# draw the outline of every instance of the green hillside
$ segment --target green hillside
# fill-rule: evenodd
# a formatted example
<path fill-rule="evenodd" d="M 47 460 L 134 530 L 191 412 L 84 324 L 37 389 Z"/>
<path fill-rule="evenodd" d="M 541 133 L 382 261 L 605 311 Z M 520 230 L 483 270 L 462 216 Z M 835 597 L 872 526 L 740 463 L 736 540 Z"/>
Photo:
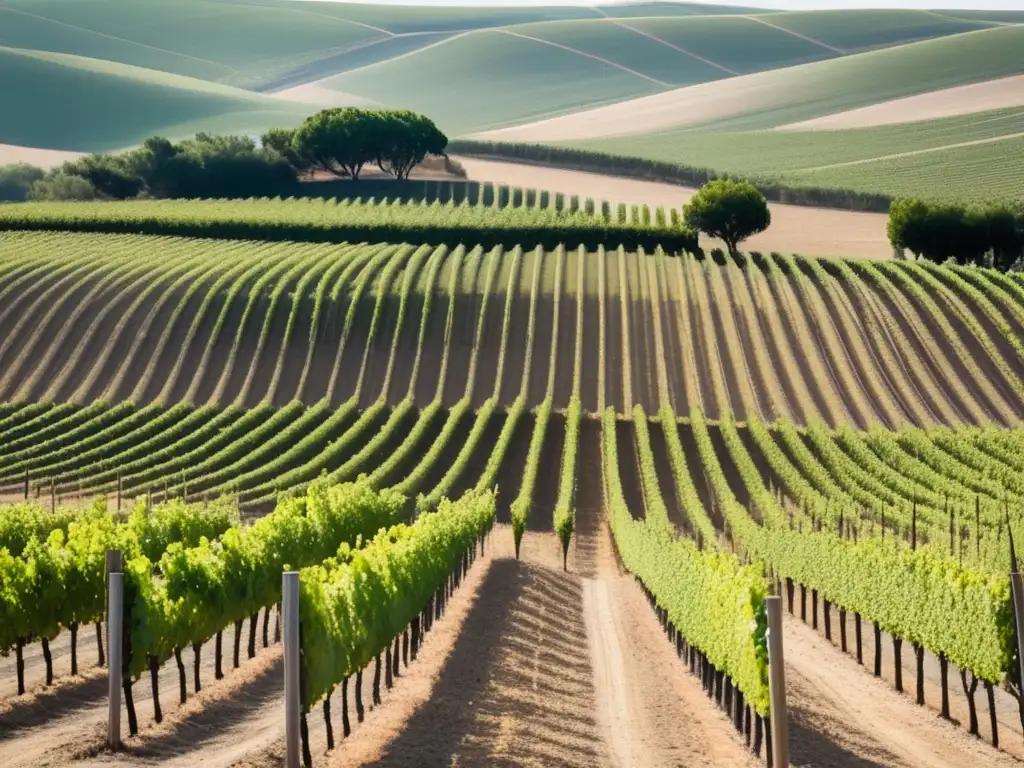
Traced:
<path fill-rule="evenodd" d="M 1002 26 L 973 32 L 857 54 L 787 69 L 758 74 L 748 83 L 734 81 L 723 83 L 723 98 L 731 87 L 742 97 L 756 82 L 758 101 L 750 106 L 738 99 L 736 116 L 705 126 L 723 130 L 748 130 L 769 128 L 915 94 L 1024 73 L 1024 26 Z"/>
<path fill-rule="evenodd" d="M 834 10 L 775 13 L 761 18 L 766 22 L 845 51 L 854 51 L 952 35 L 986 28 L 992 25 L 981 20 L 971 20 L 943 17 L 929 11 L 897 10 Z"/>
<path fill-rule="evenodd" d="M 0 48 L 0 99 L 6 114 L 17 118 L 0 120 L 0 143 L 46 148 L 92 151 L 114 150 L 138 142 L 158 132 L 174 137 L 186 136 L 199 130 L 215 132 L 251 132 L 273 124 L 296 124 L 311 108 L 238 89 L 166 73 L 75 56 Z"/>
<path fill-rule="evenodd" d="M 246 4 L 203 0 L 149 0 L 142 2 L 87 0 L 9 0 L 0 11 L 0 45 L 80 55 L 241 85 L 258 83 L 263 73 L 272 73 L 385 37 L 387 33 L 310 9 L 315 4 L 293 2 L 255 7 Z"/>
<path fill-rule="evenodd" d="M 662 86 L 678 87 L 728 77 L 730 72 L 646 36 L 625 25 L 639 23 L 636 19 L 620 24 L 602 20 L 595 20 L 526 24 L 508 28 L 508 32 L 566 47 L 583 55 L 605 60 L 617 66 L 628 69 L 655 80 Z M 690 23 L 690 19 L 666 19 L 658 21 L 664 24 L 679 21 Z"/>
<path fill-rule="evenodd" d="M 654 1 L 593 6 L 472 7 L 272 0 L 6 0 L 0 6 L 0 58 L 5 76 L 0 91 L 6 98 L 0 143 L 89 151 L 123 147 L 155 132 L 177 138 L 195 130 L 260 132 L 270 126 L 293 124 L 319 107 L 271 98 L 273 92 L 316 83 L 317 104 L 368 102 L 423 111 L 451 136 L 465 136 L 621 102 L 625 122 L 635 126 L 629 100 L 693 86 L 699 90 L 682 92 L 677 112 L 686 124 L 667 133 L 655 125 L 647 135 L 590 144 L 637 157 L 671 157 L 678 162 L 756 173 L 795 174 L 800 151 L 814 157 L 815 178 L 847 173 L 830 166 L 897 153 L 990 137 L 986 126 L 966 130 L 961 120 L 922 129 L 846 136 L 827 135 L 805 140 L 761 134 L 765 129 L 904 96 L 1024 72 L 1024 13 L 969 11 L 843 11 L 773 12 L 758 8 Z M 710 99 L 717 105 L 714 114 L 702 115 Z M 76 120 L 60 119 L 71 106 Z"/>
<path fill-rule="evenodd" d="M 979 199 L 998 195 L 1024 195 L 1024 156 L 1019 153 L 1021 137 L 1024 133 L 1024 109 L 1007 109 L 978 114 L 912 123 L 850 130 L 719 132 L 677 130 L 650 135 L 561 144 L 615 154 L 714 169 L 719 172 L 779 180 L 798 185 L 847 188 L 859 191 Z M 992 161 L 991 172 L 979 173 L 979 168 Z M 954 146 L 971 142 L 986 142 L 967 146 Z"/>
<path fill-rule="evenodd" d="M 811 42 L 748 17 L 709 16 L 702 17 L 667 19 L 634 19 L 627 22 L 629 26 L 666 43 L 683 49 L 712 62 L 735 74 L 744 74 L 794 65 L 840 55 L 823 45 Z"/>
<path fill-rule="evenodd" d="M 497 31 L 480 31 L 453 37 L 441 44 L 323 81 L 321 85 L 342 92 L 374 99 L 390 106 L 405 107 L 429 113 L 441 128 L 453 136 L 572 111 L 579 108 L 641 96 L 665 89 L 650 79 L 555 46 Z"/>

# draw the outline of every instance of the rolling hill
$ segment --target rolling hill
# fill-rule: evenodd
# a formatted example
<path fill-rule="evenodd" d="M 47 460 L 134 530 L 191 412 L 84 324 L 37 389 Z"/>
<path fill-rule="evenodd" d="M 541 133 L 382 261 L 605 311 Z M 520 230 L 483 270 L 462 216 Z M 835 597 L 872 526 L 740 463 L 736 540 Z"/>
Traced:
<path fill-rule="evenodd" d="M 0 87 L 12 107 L 0 131 L 0 144 L 95 152 L 125 146 L 156 132 L 177 138 L 197 130 L 258 132 L 274 125 L 288 125 L 325 106 L 358 104 L 417 109 L 429 115 L 450 137 L 475 136 L 499 141 L 563 143 L 615 153 L 787 179 L 787 183 L 838 184 L 869 191 L 903 190 L 929 178 L 926 188 L 948 186 L 947 177 L 923 167 L 948 151 L 957 169 L 983 169 L 958 187 L 968 196 L 985 195 L 989 178 L 1007 179 L 1006 168 L 991 176 L 985 164 L 1013 162 L 1014 117 L 986 114 L 1019 105 L 1019 96 L 983 97 L 944 89 L 987 83 L 1024 74 L 1024 15 L 1011 12 L 874 10 L 774 12 L 756 8 L 665 2 L 618 3 L 604 6 L 468 7 L 403 6 L 293 0 L 80 0 L 6 0 L 0 7 L 0 49 L 6 71 L 18 74 Z M 905 116 L 843 125 L 843 114 L 868 107 L 885 114 L 889 101 L 928 94 L 941 108 L 900 107 Z M 823 118 L 828 129 L 785 139 L 774 129 Z M 918 119 L 935 123 L 875 131 L 871 121 L 906 123 Z M 57 105 L 74 107 L 78 120 L 61 122 Z M 900 179 L 886 178 L 899 155 Z"/>
<path fill-rule="evenodd" d="M 157 132 L 183 137 L 201 130 L 213 132 L 250 132 L 274 124 L 296 124 L 311 110 L 306 106 L 184 76 L 77 56 L 0 48 L 0 70 L 6 74 L 0 82 L 0 95 L 6 114 L 18 117 L 0 123 L 0 143 L 42 148 L 97 151 L 118 149 L 141 141 Z"/>

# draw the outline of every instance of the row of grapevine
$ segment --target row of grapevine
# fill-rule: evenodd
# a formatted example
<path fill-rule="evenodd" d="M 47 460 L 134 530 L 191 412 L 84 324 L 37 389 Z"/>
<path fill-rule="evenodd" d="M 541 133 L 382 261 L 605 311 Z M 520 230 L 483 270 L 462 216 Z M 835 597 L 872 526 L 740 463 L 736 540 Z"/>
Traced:
<path fill-rule="evenodd" d="M 603 417 L 603 472 L 609 518 L 616 546 L 626 568 L 638 578 L 654 597 L 658 607 L 666 613 L 669 621 L 689 644 L 700 650 L 716 670 L 727 675 L 760 717 L 769 715 L 765 603 L 768 587 L 759 565 L 744 566 L 732 555 L 713 550 L 701 551 L 689 540 L 675 538 L 665 526 L 634 520 L 626 506 L 619 474 L 614 410 L 608 408 Z"/>
<path fill-rule="evenodd" d="M 387 652 L 387 679 L 389 688 L 392 670 L 398 668 L 399 636 L 404 636 L 402 656 L 407 657 L 411 635 L 413 659 L 423 634 L 444 604 L 446 583 L 460 578 L 471 556 L 494 522 L 495 497 L 493 492 L 468 494 L 456 502 L 444 500 L 434 512 L 422 515 L 412 524 L 391 526 L 357 548 L 342 546 L 336 555 L 315 566 L 300 570 L 300 599 L 301 649 L 300 692 L 303 717 L 318 701 L 325 699 L 325 717 L 330 727 L 330 697 L 339 684 L 346 699 L 348 678 L 356 677 L 356 710 L 362 721 L 361 687 L 363 670 L 375 659 L 374 702 L 379 703 L 381 656 Z M 343 716 L 348 736 L 347 701 L 343 697 Z M 305 746 L 306 764 L 310 764 L 308 742 Z M 332 736 L 328 735 L 328 748 L 334 747 Z"/>
<path fill-rule="evenodd" d="M 341 485 L 315 484 L 302 496 L 282 500 L 273 512 L 247 527 L 233 527 L 216 539 L 203 538 L 196 546 L 171 545 L 156 562 L 142 554 L 124 557 L 125 587 L 126 669 L 125 688 L 132 734 L 136 731 L 130 693 L 131 684 L 148 668 L 153 679 L 156 719 L 160 720 L 155 671 L 163 661 L 174 655 L 180 661 L 181 650 L 191 647 L 197 655 L 203 642 L 235 623 L 235 657 L 237 666 L 241 622 L 251 620 L 249 655 L 253 656 L 256 615 L 281 601 L 281 574 L 285 569 L 311 566 L 335 555 L 341 545 L 353 546 L 398 522 L 406 499 L 393 491 L 376 492 L 365 482 Z M 185 691 L 184 668 L 180 663 L 181 691 Z"/>
<path fill-rule="evenodd" d="M 71 674 L 77 674 L 77 633 L 80 626 L 101 621 L 105 603 L 106 549 L 117 549 L 132 557 L 156 556 L 178 543 L 191 546 L 224 533 L 237 518 L 237 511 L 225 503 L 197 506 L 172 503 L 150 509 L 139 503 L 123 524 L 107 513 L 103 504 L 54 517 L 26 505 L 6 511 L 0 519 L 0 577 L 0 653 L 6 655 L 13 649 L 17 654 L 18 692 L 24 693 L 22 653 L 26 643 L 40 639 L 47 668 L 47 685 L 54 679 L 49 643 L 64 629 L 71 634 Z"/>

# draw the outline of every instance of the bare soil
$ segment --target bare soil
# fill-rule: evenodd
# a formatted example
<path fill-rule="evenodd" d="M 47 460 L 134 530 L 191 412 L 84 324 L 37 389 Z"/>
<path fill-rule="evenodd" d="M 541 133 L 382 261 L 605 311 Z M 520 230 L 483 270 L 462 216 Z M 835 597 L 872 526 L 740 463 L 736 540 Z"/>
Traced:
<path fill-rule="evenodd" d="M 542 532 L 552 531 L 554 522 L 553 515 L 558 499 L 562 457 L 565 443 L 566 421 L 565 417 L 557 413 L 552 413 L 548 421 L 542 446 L 537 478 L 530 511 L 527 518 L 527 530 Z"/>
<path fill-rule="evenodd" d="M 628 508 L 634 519 L 641 520 L 645 519 L 645 505 L 636 444 L 634 422 L 621 420 L 616 422 L 616 444 L 622 490 Z"/>
<path fill-rule="evenodd" d="M 671 521 L 679 534 L 684 536 L 689 535 L 690 529 L 684 510 L 680 507 L 677 498 L 675 481 L 666 443 L 664 430 L 662 423 L 649 423 L 648 428 L 651 447 L 654 458 L 655 467 L 658 478 L 660 491 Z"/>
<path fill-rule="evenodd" d="M 417 405 L 425 406 L 433 400 L 438 391 L 444 348 L 445 329 L 450 301 L 455 300 L 447 293 L 447 285 L 440 285 L 442 275 L 439 270 L 437 283 L 432 287 L 433 295 L 422 344 L 420 364 L 417 373 L 417 379 L 414 383 L 414 395 Z M 419 338 L 419 324 L 417 328 L 414 344 Z M 458 320 L 453 315 L 453 324 Z"/>
<path fill-rule="evenodd" d="M 826 766 L 857 766 L 878 765 L 934 768 L 960 766 L 1019 766 L 1019 762 L 1011 756 L 997 752 L 956 725 L 944 722 L 932 712 L 914 705 L 913 700 L 894 691 L 888 683 L 875 679 L 851 657 L 843 655 L 810 628 L 786 615 L 784 638 L 788 700 L 790 704 L 790 739 L 795 764 Z M 871 625 L 865 625 L 863 634 L 872 635 Z"/>
<path fill-rule="evenodd" d="M 619 283 L 619 274 L 615 254 L 606 254 L 604 266 L 606 273 L 605 316 L 606 335 L 604 351 L 605 357 L 605 407 L 612 406 L 619 413 L 623 413 L 628 408 L 632 408 L 632 403 L 626 403 L 624 387 L 624 370 L 622 314 L 620 307 L 621 298 L 618 292 L 624 288 Z"/>
<path fill-rule="evenodd" d="M 685 301 L 691 326 L 691 341 L 694 346 L 695 377 L 704 413 L 710 418 L 719 418 L 719 397 L 728 394 L 716 392 L 711 375 L 711 366 L 719 366 L 719 362 L 716 349 L 708 349 L 707 339 L 714 338 L 713 328 L 705 329 L 706 324 L 712 323 L 711 317 L 705 314 L 695 294 L 697 289 L 691 283 L 691 279 L 703 279 L 699 266 L 693 265 L 692 268 L 684 268 Z"/>
<path fill-rule="evenodd" d="M 886 236 L 887 214 L 857 212 L 769 203 L 772 219 L 770 229 L 744 242 L 751 251 L 794 253 L 805 255 L 886 260 L 892 258 L 892 248 Z M 630 204 L 646 204 L 653 207 L 677 208 L 687 202 L 697 189 L 659 182 L 643 181 L 608 175 L 558 169 L 541 166 L 459 157 L 472 180 L 548 190 L 570 196 Z M 703 239 L 704 247 L 725 247 L 716 241 Z M 630 122 L 638 120 L 635 115 L 630 115 Z"/>
<path fill-rule="evenodd" d="M 557 342 L 557 352 L 555 364 L 553 403 L 555 408 L 566 408 L 572 395 L 574 368 L 577 353 L 576 344 L 576 335 L 578 320 L 578 302 L 582 299 L 577 294 L 576 268 L 583 269 L 582 262 L 574 269 L 578 256 L 576 252 L 570 252 L 565 255 L 564 286 L 561 294 L 559 311 L 560 315 Z M 591 331 L 596 335 L 599 330 L 595 327 Z M 585 345 L 585 339 L 581 338 L 581 345 Z M 583 373 L 581 360 L 581 378 Z M 584 254 L 583 261 L 588 258 Z"/>
<path fill-rule="evenodd" d="M 467 380 L 474 344 L 481 296 L 487 271 L 481 268 L 483 255 L 476 257 L 467 256 L 463 262 L 463 273 L 454 299 L 455 307 L 449 351 L 448 371 L 443 398 L 445 406 L 452 406 L 464 397 L 467 390 Z"/>
<path fill-rule="evenodd" d="M 1024 106 L 1024 75 L 1017 75 L 960 86 L 936 90 L 908 97 L 886 101 L 813 119 L 785 125 L 774 129 L 781 131 L 837 130 L 870 127 L 931 120 L 1012 107 Z"/>
<path fill-rule="evenodd" d="M 677 415 L 688 415 L 691 404 L 687 403 L 684 381 L 684 361 L 679 330 L 677 300 L 667 284 L 667 279 L 662 269 L 658 269 L 658 278 L 660 287 L 662 332 L 666 357 L 665 362 L 669 393 L 670 404 Z"/>
<path fill-rule="evenodd" d="M 535 422 L 533 413 L 525 413 L 520 416 L 514 429 L 498 472 L 496 482 L 498 494 L 496 517 L 499 523 L 507 524 L 511 522 L 510 507 L 517 495 L 522 482 L 523 470 L 526 463 Z"/>

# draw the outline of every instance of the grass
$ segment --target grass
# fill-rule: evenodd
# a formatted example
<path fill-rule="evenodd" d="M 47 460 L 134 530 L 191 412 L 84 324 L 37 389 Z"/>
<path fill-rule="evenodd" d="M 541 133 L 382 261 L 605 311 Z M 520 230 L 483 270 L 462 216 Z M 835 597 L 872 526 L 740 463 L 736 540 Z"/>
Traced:
<path fill-rule="evenodd" d="M 248 132 L 273 123 L 285 125 L 298 123 L 311 108 L 191 78 L 109 62 L 66 55 L 0 48 L 0 68 L 6 75 L 0 83 L 0 96 L 7 116 L 17 116 L 0 123 L 0 142 L 25 146 L 85 151 L 115 150 L 141 141 L 156 133 L 175 136 L 167 127 L 187 123 L 191 131 L 202 129 L 218 132 Z"/>
<path fill-rule="evenodd" d="M 602 58 L 656 80 L 667 86 L 678 87 L 725 77 L 728 73 L 673 48 L 659 43 L 625 26 L 605 20 L 585 20 L 518 25 L 508 31 L 562 45 L 591 56 Z M 628 24 L 636 26 L 639 22 L 629 19 Z"/>
<path fill-rule="evenodd" d="M 393 107 L 398 105 L 428 113 L 441 129 L 454 136 L 569 112 L 582 108 L 657 92 L 664 87 L 618 68 L 547 44 L 492 31 L 482 31 L 451 38 L 441 44 L 326 80 L 321 84 L 331 89 L 373 99 Z"/>
<path fill-rule="evenodd" d="M 248 3 L 208 2 L 201 0 L 151 0 L 142 4 L 125 0 L 82 0 L 70 3 L 53 0 L 10 0 L 0 12 L 0 45 L 56 51 L 106 59 L 169 72 L 240 84 L 259 80 L 264 74 L 387 36 L 385 32 L 319 12 L 311 3 L 288 2 L 264 3 L 255 8 Z"/>
<path fill-rule="evenodd" d="M 1010 197 L 1024 193 L 1020 138 L 1008 138 L 1024 132 L 1024 109 L 1015 108 L 920 122 L 848 130 L 719 132 L 685 129 L 646 135 L 560 144 L 614 154 L 716 169 L 720 172 L 784 181 L 792 185 L 834 187 L 894 195 L 911 194 L 945 198 L 983 199 L 998 194 Z M 995 139 L 993 143 L 947 149 L 951 145 Z M 911 152 L 921 153 L 895 158 L 890 156 Z"/>
<path fill-rule="evenodd" d="M 888 48 L 756 75 L 745 81 L 734 80 L 723 84 L 722 97 L 728 96 L 730 87 L 747 93 L 756 86 L 759 98 L 751 108 L 738 110 L 733 117 L 720 120 L 706 126 L 720 130 L 748 130 L 769 128 L 920 93 L 1024 73 L 1024 59 L 1018 55 L 1024 43 L 1024 27 L 1007 26 Z"/>
<path fill-rule="evenodd" d="M 520 124 L 691 85 L 714 83 L 715 96 L 739 105 L 708 127 L 731 131 L 759 129 L 923 91 L 1024 71 L 1019 55 L 1024 30 L 1003 25 L 1016 16 L 898 11 L 855 11 L 768 13 L 755 9 L 691 3 L 644 2 L 603 7 L 434 7 L 286 0 L 122 0 L 7 0 L 0 8 L 0 66 L 9 76 L 0 87 L 8 118 L 0 128 L 0 144 L 87 151 L 118 150 L 154 133 L 180 138 L 199 131 L 257 133 L 273 125 L 290 126 L 319 107 L 263 97 L 259 94 L 316 82 L 346 100 L 419 110 L 430 115 L 448 135 L 457 136 Z M 930 37 L 940 38 L 907 46 L 871 50 Z M 59 120 L 62 109 L 75 112 L 75 121 Z M 723 81 L 747 74 L 760 79 Z M 842 57 L 844 51 L 870 51 Z"/>
<path fill-rule="evenodd" d="M 926 11 L 904 10 L 830 10 L 775 13 L 760 17 L 772 24 L 846 51 L 862 50 L 957 34 L 990 27 L 987 22 L 945 17 Z"/>
<path fill-rule="evenodd" d="M 911 196 L 920 195 L 941 199 L 976 201 L 990 200 L 995 197 L 1021 200 L 1024 196 L 1024 136 L 998 142 L 888 159 L 881 159 L 853 166 L 804 172 L 792 175 L 794 180 L 811 185 L 877 191 L 896 196 Z"/>
<path fill-rule="evenodd" d="M 795 65 L 832 57 L 838 54 L 824 46 L 813 43 L 745 17 L 710 16 L 704 17 L 661 19 L 636 19 L 628 21 L 629 26 L 705 58 L 738 74 L 745 74 Z"/>

